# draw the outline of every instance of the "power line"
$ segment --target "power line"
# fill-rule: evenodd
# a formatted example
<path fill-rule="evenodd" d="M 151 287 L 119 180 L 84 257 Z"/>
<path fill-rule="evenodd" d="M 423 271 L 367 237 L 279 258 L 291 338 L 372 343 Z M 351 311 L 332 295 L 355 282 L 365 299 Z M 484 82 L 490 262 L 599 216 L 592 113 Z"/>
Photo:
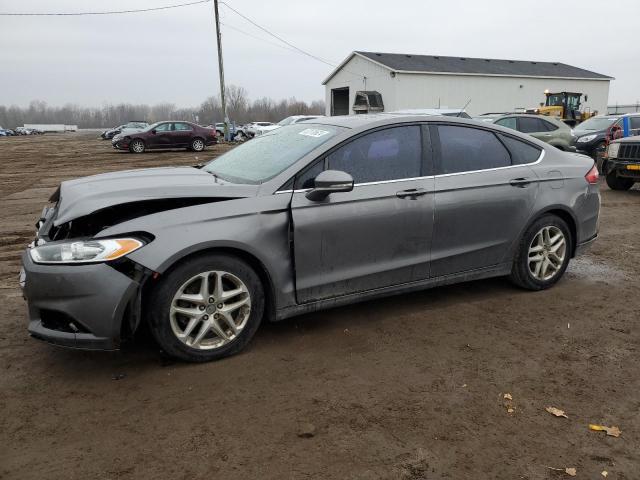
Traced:
<path fill-rule="evenodd" d="M 122 14 L 133 13 L 137 13 L 155 11 L 184 7 L 199 4 L 208 3 L 212 0 L 198 0 L 188 3 L 176 4 L 159 7 L 155 7 L 143 9 L 124 10 L 116 11 L 90 12 L 69 12 L 59 13 L 61 12 L 53 13 L 16 13 L 0 12 L 0 16 L 77 16 L 100 15 Z"/>
<path fill-rule="evenodd" d="M 225 6 L 244 19 L 261 30 L 265 32 L 269 35 L 284 43 L 290 47 L 305 55 L 323 63 L 333 67 L 337 67 L 337 64 L 329 61 L 317 56 L 310 53 L 298 47 L 279 36 L 273 33 L 264 27 L 260 25 L 237 10 L 232 7 L 227 3 L 223 1 L 219 2 Z"/>
<path fill-rule="evenodd" d="M 260 41 L 268 44 L 291 52 L 300 53 L 291 48 L 281 44 L 273 42 L 258 36 L 254 35 L 236 27 L 225 22 L 221 21 L 220 23 L 227 28 L 234 30 L 244 35 Z"/>

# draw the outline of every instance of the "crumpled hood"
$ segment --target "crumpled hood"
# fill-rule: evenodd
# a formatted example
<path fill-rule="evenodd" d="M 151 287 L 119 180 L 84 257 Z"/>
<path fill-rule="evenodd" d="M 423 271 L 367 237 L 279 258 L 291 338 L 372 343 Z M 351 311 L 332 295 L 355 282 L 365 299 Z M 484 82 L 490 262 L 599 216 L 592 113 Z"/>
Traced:
<path fill-rule="evenodd" d="M 258 191 L 259 185 L 241 185 L 224 182 L 203 170 L 191 167 L 171 167 L 167 168 L 155 168 L 125 171 L 103 174 L 62 182 L 60 186 L 57 216 L 53 224 L 57 226 L 107 207 L 141 201 L 174 198 L 245 198 L 255 196 Z"/>

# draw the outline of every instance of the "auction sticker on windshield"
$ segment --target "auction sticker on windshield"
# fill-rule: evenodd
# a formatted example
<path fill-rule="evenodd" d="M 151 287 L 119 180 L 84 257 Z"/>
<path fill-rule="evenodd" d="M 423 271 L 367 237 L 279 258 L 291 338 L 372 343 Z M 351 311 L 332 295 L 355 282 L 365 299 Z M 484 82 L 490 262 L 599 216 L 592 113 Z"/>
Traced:
<path fill-rule="evenodd" d="M 330 133 L 331 132 L 323 130 L 317 129 L 306 129 L 298 133 L 301 135 L 303 135 L 317 138 Z"/>

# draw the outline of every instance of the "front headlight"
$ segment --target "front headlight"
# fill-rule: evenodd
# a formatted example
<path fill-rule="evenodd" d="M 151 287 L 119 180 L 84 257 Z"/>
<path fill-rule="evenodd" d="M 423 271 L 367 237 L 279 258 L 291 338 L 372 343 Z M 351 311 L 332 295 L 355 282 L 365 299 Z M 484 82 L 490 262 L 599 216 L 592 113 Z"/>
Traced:
<path fill-rule="evenodd" d="M 608 146 L 607 153 L 607 157 L 610 158 L 617 158 L 620 146 L 620 143 L 612 143 Z"/>
<path fill-rule="evenodd" d="M 577 141 L 579 143 L 584 143 L 589 142 L 593 140 L 598 136 L 594 134 L 591 135 L 588 135 L 580 137 Z"/>
<path fill-rule="evenodd" d="M 67 263 L 95 263 L 111 261 L 122 257 L 142 247 L 145 244 L 139 240 L 132 238 L 124 238 L 120 239 L 103 239 L 46 244 L 32 248 L 30 251 L 31 258 L 36 263 L 46 264 Z"/>

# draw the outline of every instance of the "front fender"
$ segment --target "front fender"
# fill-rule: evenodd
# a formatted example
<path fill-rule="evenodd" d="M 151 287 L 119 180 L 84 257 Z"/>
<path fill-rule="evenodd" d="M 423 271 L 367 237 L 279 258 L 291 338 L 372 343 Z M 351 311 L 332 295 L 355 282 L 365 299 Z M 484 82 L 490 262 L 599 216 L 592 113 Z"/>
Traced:
<path fill-rule="evenodd" d="M 186 257 L 195 253 L 216 249 L 233 249 L 255 258 L 263 265 L 273 284 L 276 308 L 281 308 L 295 302 L 292 259 L 290 254 L 289 235 L 289 207 L 290 195 L 269 195 L 271 196 L 236 199 L 192 206 L 153 214 L 114 226 L 101 232 L 100 237 L 121 235 L 133 232 L 147 232 L 155 237 L 153 241 L 128 256 L 133 261 L 155 272 L 163 273 Z"/>

